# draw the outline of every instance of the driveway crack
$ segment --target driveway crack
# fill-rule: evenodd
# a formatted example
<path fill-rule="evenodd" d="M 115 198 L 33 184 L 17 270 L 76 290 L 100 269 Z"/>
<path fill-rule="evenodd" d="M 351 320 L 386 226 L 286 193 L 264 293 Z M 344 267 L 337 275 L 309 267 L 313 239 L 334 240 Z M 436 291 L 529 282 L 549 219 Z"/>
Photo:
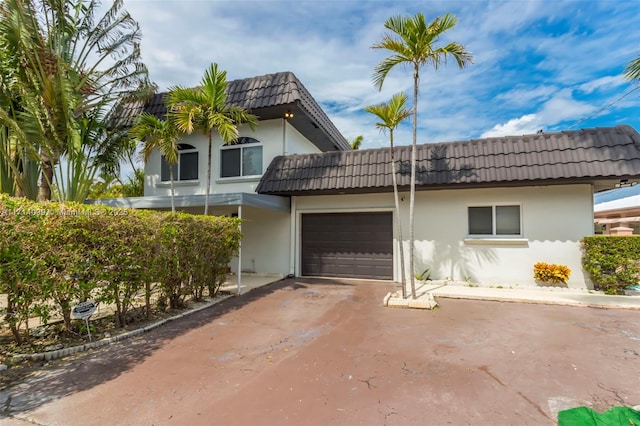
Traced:
<path fill-rule="evenodd" d="M 359 381 L 367 384 L 369 390 L 370 390 L 377 387 L 370 382 L 371 380 L 376 378 L 376 376 L 372 376 L 364 380 L 359 380 Z"/>

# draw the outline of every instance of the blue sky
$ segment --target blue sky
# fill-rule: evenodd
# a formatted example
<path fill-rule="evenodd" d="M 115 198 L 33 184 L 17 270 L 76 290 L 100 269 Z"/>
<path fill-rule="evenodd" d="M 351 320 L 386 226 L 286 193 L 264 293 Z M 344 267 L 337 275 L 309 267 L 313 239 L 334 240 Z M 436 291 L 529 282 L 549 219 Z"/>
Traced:
<path fill-rule="evenodd" d="M 625 65 L 640 54 L 640 0 L 436 1 L 353 1 L 299 0 L 290 2 L 277 0 L 231 1 L 125 0 L 125 7 L 140 24 L 143 33 L 142 52 L 153 79 L 163 91 L 173 85 L 196 86 L 209 63 L 214 62 L 227 71 L 229 80 L 283 71 L 293 71 L 325 110 L 346 138 L 364 135 L 363 149 L 387 146 L 388 139 L 376 129 L 374 117 L 362 111 L 365 106 L 387 101 L 396 92 L 412 93 L 412 77 L 409 68 L 393 69 L 380 92 L 370 83 L 373 69 L 387 53 L 369 48 L 385 34 L 384 22 L 388 17 L 423 12 L 429 21 L 449 11 L 458 17 L 458 25 L 444 35 L 442 42 L 458 41 L 473 54 L 475 63 L 461 71 L 454 62 L 436 72 L 427 66 L 421 70 L 418 143 L 442 142 L 494 136 L 534 133 L 538 130 L 552 131 L 628 124 L 640 130 L 640 90 L 631 91 L 638 86 L 621 78 Z M 408 121 L 396 134 L 397 144 L 410 144 L 411 125 Z"/>

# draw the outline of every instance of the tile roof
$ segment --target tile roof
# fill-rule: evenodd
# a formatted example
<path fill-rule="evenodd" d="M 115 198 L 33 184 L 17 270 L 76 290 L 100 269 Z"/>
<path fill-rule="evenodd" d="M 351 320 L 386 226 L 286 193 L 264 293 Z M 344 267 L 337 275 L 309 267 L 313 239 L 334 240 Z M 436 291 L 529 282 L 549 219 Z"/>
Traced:
<path fill-rule="evenodd" d="M 295 110 L 294 118 L 289 122 L 323 150 L 351 150 L 349 144 L 301 82 L 291 71 L 277 73 L 229 81 L 227 91 L 227 104 L 243 107 L 263 120 L 265 119 L 282 118 L 287 110 Z M 164 100 L 166 93 L 157 93 L 145 103 L 138 102 L 128 105 L 120 118 L 128 125 L 132 124 L 135 116 L 143 111 L 153 114 L 160 118 L 164 118 L 166 111 Z"/>
<path fill-rule="evenodd" d="M 614 127 L 480 139 L 456 142 L 419 145 L 417 149 L 417 163 L 416 186 L 417 190 L 463 187 L 523 185 L 578 182 L 605 183 L 611 187 L 611 180 L 640 178 L 640 134 L 630 126 L 621 125 Z M 389 148 L 356 151 L 284 156 L 276 157 L 265 172 L 257 189 L 259 193 L 281 195 L 384 192 L 392 191 L 392 183 Z M 405 189 L 409 187 L 411 146 L 396 146 L 397 175 L 399 187 Z"/>

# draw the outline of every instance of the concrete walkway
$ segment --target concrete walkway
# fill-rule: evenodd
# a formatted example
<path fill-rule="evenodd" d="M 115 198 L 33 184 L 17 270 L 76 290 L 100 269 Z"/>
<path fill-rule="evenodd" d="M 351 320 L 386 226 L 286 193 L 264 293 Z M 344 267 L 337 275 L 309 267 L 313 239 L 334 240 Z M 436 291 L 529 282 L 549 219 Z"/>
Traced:
<path fill-rule="evenodd" d="M 470 286 L 465 283 L 429 281 L 418 285 L 416 289 L 417 297 L 417 302 L 415 307 L 422 308 L 421 302 L 427 301 L 433 297 L 442 298 L 512 302 L 604 308 L 631 309 L 640 310 L 640 296 L 606 295 L 601 292 L 563 288 L 500 288 L 481 286 Z M 281 277 L 250 274 L 243 274 L 240 294 L 244 294 L 252 290 L 282 279 Z M 236 275 L 229 275 L 221 290 L 238 294 Z"/>
<path fill-rule="evenodd" d="M 446 298 L 516 302 L 589 307 L 604 308 L 633 309 L 640 310 L 640 296 L 608 295 L 592 292 L 578 290 L 572 291 L 568 289 L 503 289 L 484 287 L 474 287 L 459 285 L 436 284 L 434 285 L 422 285 L 417 290 L 418 298 L 426 298 L 429 293 L 437 298 Z"/>
<path fill-rule="evenodd" d="M 279 275 L 266 275 L 247 273 L 243 273 L 240 280 L 240 286 L 238 286 L 238 278 L 236 274 L 228 275 L 226 280 L 220 288 L 220 290 L 239 295 L 244 294 L 252 290 L 283 279 L 283 277 Z"/>
<path fill-rule="evenodd" d="M 471 286 L 460 283 L 438 282 L 431 281 L 419 285 L 416 290 L 418 302 L 427 300 L 431 297 L 476 300 L 484 300 L 527 303 L 605 308 L 630 309 L 640 310 L 640 296 L 606 295 L 601 292 L 591 292 L 584 290 L 574 290 L 566 288 L 500 288 L 477 286 Z M 282 279 L 278 277 L 250 274 L 242 275 L 241 294 Z M 221 288 L 232 293 L 237 293 L 237 278 L 233 274 Z"/>

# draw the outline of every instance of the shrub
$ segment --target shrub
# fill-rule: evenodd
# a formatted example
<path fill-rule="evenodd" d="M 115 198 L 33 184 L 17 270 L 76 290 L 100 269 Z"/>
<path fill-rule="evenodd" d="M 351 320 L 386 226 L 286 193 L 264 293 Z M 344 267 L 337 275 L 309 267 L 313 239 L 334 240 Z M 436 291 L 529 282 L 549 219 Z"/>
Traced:
<path fill-rule="evenodd" d="M 539 262 L 534 265 L 534 279 L 545 283 L 560 284 L 566 284 L 572 271 L 565 265 L 549 264 L 543 262 Z"/>
<path fill-rule="evenodd" d="M 21 344 L 24 336 L 29 337 L 27 318 L 38 317 L 46 324 L 52 311 L 56 311 L 63 320 L 67 331 L 71 331 L 71 310 L 74 305 L 90 298 L 115 306 L 115 319 L 117 326 L 124 327 L 136 296 L 144 291 L 146 313 L 150 313 L 151 283 L 159 283 L 158 305 L 168 301 L 172 308 L 181 306 L 185 298 L 201 298 L 206 287 L 213 296 L 224 278 L 224 271 L 230 260 L 237 253 L 241 236 L 238 218 L 208 217 L 77 204 L 37 203 L 23 199 L 11 198 L 0 194 L 0 293 L 7 293 L 8 304 L 5 318 L 17 343 Z"/>
<path fill-rule="evenodd" d="M 640 239 L 636 236 L 593 236 L 586 237 L 581 241 L 583 253 L 582 262 L 585 269 L 589 274 L 596 289 L 601 290 L 608 294 L 623 294 L 626 287 L 638 284 L 640 277 Z"/>

